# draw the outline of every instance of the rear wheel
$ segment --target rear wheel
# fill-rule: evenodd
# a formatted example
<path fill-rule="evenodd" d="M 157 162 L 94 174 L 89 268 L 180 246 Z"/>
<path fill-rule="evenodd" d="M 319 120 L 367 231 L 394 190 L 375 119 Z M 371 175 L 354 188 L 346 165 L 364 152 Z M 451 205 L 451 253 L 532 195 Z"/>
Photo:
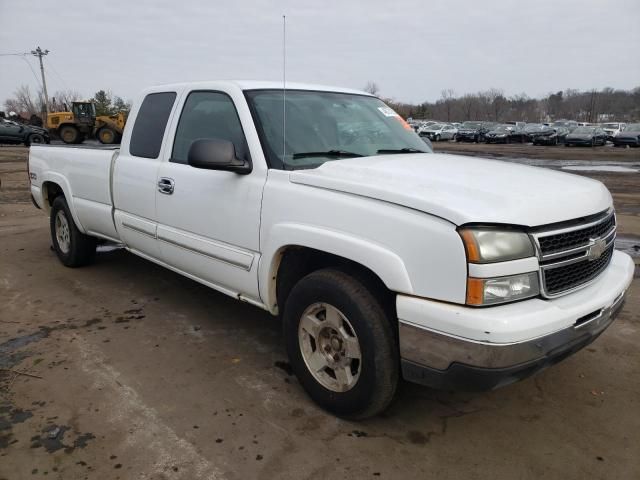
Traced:
<path fill-rule="evenodd" d="M 439 142 L 441 138 L 440 134 L 438 134 L 436 135 L 434 140 L 437 142 Z"/>
<path fill-rule="evenodd" d="M 292 367 L 301 384 L 314 401 L 323 408 L 339 416 L 354 419 L 361 419 L 375 415 L 383 411 L 393 399 L 399 378 L 399 356 L 392 324 L 380 302 L 364 284 L 347 273 L 332 269 L 324 269 L 312 273 L 300 280 L 292 290 L 285 304 L 283 322 L 286 347 Z"/>
<path fill-rule="evenodd" d="M 76 127 L 71 125 L 63 125 L 59 130 L 59 135 L 62 141 L 67 144 L 73 144 L 77 143 L 80 136 L 80 133 Z"/>
<path fill-rule="evenodd" d="M 98 130 L 97 135 L 98 140 L 103 144 L 112 144 L 116 142 L 117 135 L 115 131 L 108 127 L 103 127 Z"/>
<path fill-rule="evenodd" d="M 96 239 L 80 232 L 75 224 L 67 203 L 63 196 L 58 196 L 54 201 L 52 205 L 50 215 L 50 225 L 52 241 L 54 249 L 58 257 L 63 264 L 68 267 L 78 267 L 91 263 L 95 255 L 96 247 Z"/>

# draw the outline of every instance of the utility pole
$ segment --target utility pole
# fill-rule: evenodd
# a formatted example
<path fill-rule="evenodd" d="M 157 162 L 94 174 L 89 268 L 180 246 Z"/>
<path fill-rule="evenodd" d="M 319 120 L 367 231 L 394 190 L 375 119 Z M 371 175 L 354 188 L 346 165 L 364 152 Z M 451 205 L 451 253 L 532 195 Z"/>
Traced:
<path fill-rule="evenodd" d="M 42 80 L 44 94 L 45 100 L 45 112 L 48 117 L 49 111 L 49 104 L 48 95 L 43 64 L 42 57 L 47 55 L 49 52 L 49 50 L 43 50 L 38 46 L 36 49 L 31 51 L 31 54 L 38 57 L 40 65 Z M 46 124 L 46 117 L 45 122 Z"/>

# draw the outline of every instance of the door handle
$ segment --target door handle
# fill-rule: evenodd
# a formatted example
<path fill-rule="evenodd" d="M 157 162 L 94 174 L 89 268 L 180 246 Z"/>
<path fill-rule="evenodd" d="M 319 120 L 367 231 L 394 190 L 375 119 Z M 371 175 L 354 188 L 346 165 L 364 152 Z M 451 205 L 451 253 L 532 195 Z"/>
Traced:
<path fill-rule="evenodd" d="M 173 194 L 174 192 L 175 183 L 173 179 L 162 177 L 158 182 L 157 187 L 158 185 L 158 191 L 161 193 L 169 195 Z"/>

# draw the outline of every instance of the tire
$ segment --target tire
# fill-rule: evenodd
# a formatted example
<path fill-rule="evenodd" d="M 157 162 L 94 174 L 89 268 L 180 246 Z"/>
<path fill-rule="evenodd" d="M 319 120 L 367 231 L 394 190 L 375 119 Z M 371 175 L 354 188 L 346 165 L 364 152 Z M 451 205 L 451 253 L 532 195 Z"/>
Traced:
<path fill-rule="evenodd" d="M 592 148 L 596 146 L 596 141 L 593 137 L 591 141 L 591 146 Z"/>
<path fill-rule="evenodd" d="M 82 133 L 81 132 L 78 136 L 78 137 L 75 142 L 77 144 L 82 144 L 86 138 L 86 134 Z"/>
<path fill-rule="evenodd" d="M 72 125 L 65 125 L 59 128 L 59 135 L 62 141 L 67 144 L 75 144 L 77 141 L 80 133 L 76 127 Z"/>
<path fill-rule="evenodd" d="M 304 389 L 318 405 L 337 416 L 350 419 L 364 419 L 380 413 L 385 410 L 393 399 L 399 380 L 399 355 L 393 325 L 379 301 L 363 283 L 347 273 L 333 269 L 322 269 L 307 275 L 295 285 L 286 301 L 283 318 L 284 337 L 291 366 Z M 338 361 L 338 368 L 332 368 L 331 361 Z M 315 365 L 313 374 L 309 365 Z"/>
<path fill-rule="evenodd" d="M 62 196 L 57 196 L 54 201 L 51 209 L 50 226 L 52 241 L 54 249 L 59 259 L 65 266 L 74 268 L 86 265 L 92 262 L 95 256 L 97 240 L 80 232 L 75 224 L 65 198 Z"/>
<path fill-rule="evenodd" d="M 115 131 L 110 128 L 106 127 L 101 127 L 98 131 L 96 136 L 100 143 L 105 144 L 112 144 L 116 143 L 117 135 Z"/>
<path fill-rule="evenodd" d="M 42 134 L 35 133 L 30 135 L 29 136 L 25 142 L 25 146 L 29 147 L 30 145 L 35 144 L 43 144 L 47 142 Z"/>
<path fill-rule="evenodd" d="M 435 141 L 438 142 L 439 142 L 441 138 L 440 134 L 437 134 L 435 137 Z"/>

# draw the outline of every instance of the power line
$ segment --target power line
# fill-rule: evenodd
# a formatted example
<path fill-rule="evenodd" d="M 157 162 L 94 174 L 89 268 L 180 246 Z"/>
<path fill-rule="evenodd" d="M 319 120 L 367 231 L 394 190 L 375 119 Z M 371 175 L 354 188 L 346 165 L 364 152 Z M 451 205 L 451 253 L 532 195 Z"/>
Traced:
<path fill-rule="evenodd" d="M 38 78 L 36 73 L 31 64 L 24 55 L 20 58 L 25 61 L 25 62 L 29 67 L 36 81 L 37 85 L 41 88 L 42 88 L 42 85 L 39 79 Z"/>
<path fill-rule="evenodd" d="M 48 65 L 49 67 L 60 80 L 62 83 L 65 89 L 69 90 L 69 89 L 68 85 L 64 79 L 58 72 L 53 65 L 53 64 L 50 58 L 48 61 Z"/>

